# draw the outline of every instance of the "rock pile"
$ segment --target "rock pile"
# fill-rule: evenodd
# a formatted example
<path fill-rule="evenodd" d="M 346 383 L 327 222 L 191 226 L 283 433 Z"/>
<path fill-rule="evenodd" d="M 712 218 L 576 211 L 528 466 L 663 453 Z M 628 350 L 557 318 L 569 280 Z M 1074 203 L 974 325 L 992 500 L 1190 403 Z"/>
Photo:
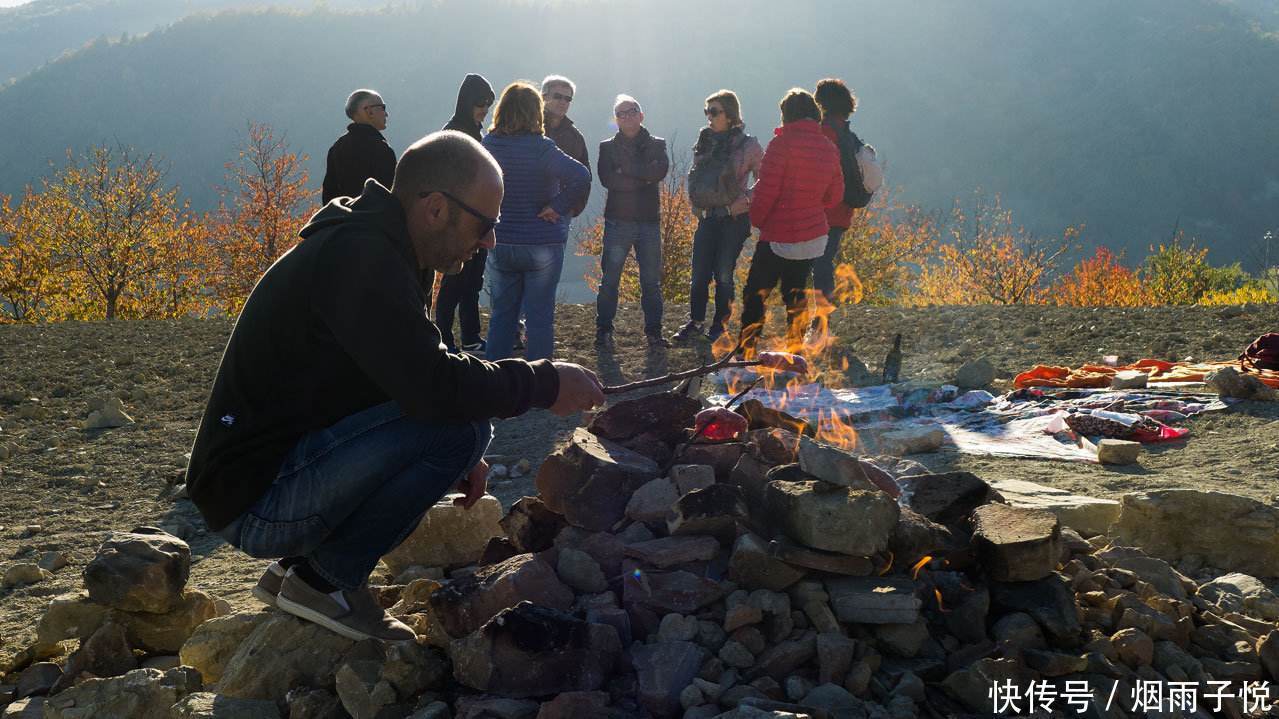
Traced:
<path fill-rule="evenodd" d="M 490 508 L 460 514 L 446 497 L 386 563 L 386 585 L 375 587 L 382 604 L 420 633 L 418 642 L 353 642 L 276 611 L 205 618 L 182 638 L 177 668 L 138 668 L 139 649 L 158 654 L 161 642 L 140 626 L 142 616 L 156 623 L 190 605 L 183 555 L 175 539 L 139 532 L 110 540 L 86 573 L 87 593 L 57 598 L 41 624 L 41 642 L 80 637 L 80 648 L 64 664 L 34 663 L 21 674 L 8 712 L 26 711 L 23 697 L 43 694 L 46 716 L 127 716 L 454 717 L 461 719 L 836 717 L 890 719 L 995 713 L 996 684 L 1024 699 L 1005 706 L 1006 713 L 1032 714 L 1024 697 L 1086 692 L 1091 717 L 1145 716 L 1134 706 L 1153 683 L 1189 682 L 1203 703 L 1181 716 L 1245 716 L 1247 701 L 1207 697 L 1215 682 L 1279 681 L 1279 597 L 1231 562 L 1268 570 L 1274 512 L 1220 498 L 1196 504 L 1231 513 L 1248 543 L 1246 551 L 1216 548 L 1211 537 L 1187 538 L 1184 515 L 1196 506 L 1195 498 L 1161 492 L 1125 499 L 1119 512 L 1058 497 L 1036 505 L 1021 485 L 1015 501 L 970 473 L 931 474 L 903 459 L 858 457 L 770 425 L 758 412 L 740 442 L 686 443 L 697 402 L 662 393 L 616 404 L 544 462 L 536 478 L 537 496 L 518 500 L 502 518 Z M 1086 539 L 1061 520 L 1087 517 Z"/>

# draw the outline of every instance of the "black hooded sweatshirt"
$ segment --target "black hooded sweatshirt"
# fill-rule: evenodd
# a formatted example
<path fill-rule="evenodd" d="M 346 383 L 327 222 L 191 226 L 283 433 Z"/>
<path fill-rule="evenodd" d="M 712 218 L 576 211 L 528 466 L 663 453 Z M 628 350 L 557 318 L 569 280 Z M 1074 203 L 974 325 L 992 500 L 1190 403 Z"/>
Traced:
<path fill-rule="evenodd" d="M 434 422 L 452 422 L 515 416 L 533 407 L 549 407 L 558 395 L 559 376 L 551 362 L 514 359 L 489 362 L 444 350 L 439 329 L 425 316 L 426 293 L 419 281 L 417 256 L 410 243 L 403 206 L 381 185 L 370 179 L 356 198 L 342 198 L 321 208 L 301 232 L 303 240 L 269 267 L 248 298 L 225 349 L 193 447 L 187 473 L 188 494 L 213 530 L 219 530 L 244 513 L 272 484 L 286 455 L 306 433 L 325 428 L 360 411 L 394 399 L 409 418 Z"/>
<path fill-rule="evenodd" d="M 481 126 L 475 122 L 473 112 L 476 105 L 484 103 L 490 104 L 494 101 L 495 93 L 488 81 L 480 74 L 467 74 L 464 79 L 459 89 L 454 116 L 445 125 L 442 129 L 460 131 L 472 137 L 477 141 L 482 141 Z"/>

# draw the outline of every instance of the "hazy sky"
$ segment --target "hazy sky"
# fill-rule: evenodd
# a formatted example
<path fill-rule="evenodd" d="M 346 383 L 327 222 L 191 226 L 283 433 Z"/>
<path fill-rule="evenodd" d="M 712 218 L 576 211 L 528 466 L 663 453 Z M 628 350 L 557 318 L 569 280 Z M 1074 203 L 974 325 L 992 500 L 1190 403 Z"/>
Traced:
<path fill-rule="evenodd" d="M 30 0 L 0 0 L 0 7 L 10 7 L 18 5 L 24 4 Z"/>

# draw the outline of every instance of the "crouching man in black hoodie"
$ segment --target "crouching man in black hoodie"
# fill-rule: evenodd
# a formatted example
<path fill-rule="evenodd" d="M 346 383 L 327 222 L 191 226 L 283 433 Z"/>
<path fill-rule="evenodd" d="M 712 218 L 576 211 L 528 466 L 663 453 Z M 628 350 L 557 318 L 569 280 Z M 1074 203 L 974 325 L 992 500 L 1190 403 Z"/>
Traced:
<path fill-rule="evenodd" d="M 383 611 L 367 589 L 367 579 L 380 557 L 401 543 L 429 508 L 455 485 L 466 495 L 457 501 L 469 509 L 484 493 L 487 468 L 482 458 L 491 437 L 490 418 L 515 416 L 537 406 L 565 416 L 604 403 L 601 385 L 593 373 L 575 364 L 511 359 L 493 362 L 445 352 L 438 329 L 426 316 L 427 293 L 418 279 L 420 269 L 456 274 L 480 247 L 491 247 L 504 188 L 498 165 L 477 141 L 458 132 L 439 132 L 417 141 L 399 160 L 391 190 L 370 179 L 359 198 L 340 198 L 322 208 L 301 231 L 302 241 L 273 264 L 255 286 L 233 329 L 193 446 L 187 474 L 190 496 L 212 529 L 251 557 L 275 558 L 253 591 L 259 599 L 353 639 L 408 639 L 415 633 Z"/>
<path fill-rule="evenodd" d="M 438 295 L 435 318 L 446 346 L 454 353 L 459 349 L 454 343 L 453 326 L 455 312 L 458 318 L 461 334 L 461 350 L 480 356 L 485 355 L 485 344 L 481 332 L 479 308 L 479 296 L 483 287 L 487 250 L 481 246 L 472 261 L 468 261 L 462 271 L 454 275 L 447 275 L 442 278 Z M 443 129 L 463 132 L 477 141 L 482 140 L 482 125 L 495 99 L 495 93 L 486 79 L 479 74 L 467 74 L 459 89 L 455 112 Z"/>

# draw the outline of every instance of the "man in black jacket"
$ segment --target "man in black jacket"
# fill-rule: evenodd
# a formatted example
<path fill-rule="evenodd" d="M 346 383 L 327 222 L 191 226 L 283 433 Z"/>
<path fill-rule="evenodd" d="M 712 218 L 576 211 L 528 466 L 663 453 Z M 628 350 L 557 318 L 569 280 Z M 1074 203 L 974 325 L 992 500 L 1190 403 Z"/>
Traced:
<path fill-rule="evenodd" d="M 396 162 L 395 154 L 381 134 L 386 128 L 389 115 L 385 103 L 379 94 L 371 89 L 355 90 L 348 98 L 345 107 L 346 114 L 351 121 L 346 132 L 332 145 L 327 154 L 326 171 L 322 186 L 322 201 L 326 204 L 334 198 L 342 196 L 354 197 L 360 194 L 367 179 L 373 178 L 384 186 L 389 186 L 393 180 Z"/>
<path fill-rule="evenodd" d="M 480 144 L 458 132 L 440 132 L 416 142 L 399 161 L 391 191 L 369 179 L 358 197 L 330 202 L 302 229 L 303 240 L 268 269 L 248 298 L 228 341 L 192 450 L 187 475 L 190 496 L 212 529 L 251 557 L 283 558 L 271 564 L 253 592 L 259 599 L 351 638 L 407 639 L 415 634 L 381 609 L 365 585 L 374 565 L 414 529 L 427 510 L 455 484 L 466 494 L 454 501 L 469 508 L 484 494 L 487 468 L 482 458 L 491 436 L 490 418 L 515 416 L 537 406 L 565 415 L 603 403 L 602 389 L 594 373 L 574 364 L 514 359 L 492 362 L 445 352 L 439 332 L 425 315 L 426 291 L 418 279 L 422 269 L 456 274 L 481 246 L 492 247 L 502 195 L 501 170 Z"/>
<path fill-rule="evenodd" d="M 643 125 L 644 115 L 638 102 L 630 95 L 619 95 L 615 101 L 614 114 L 619 130 L 614 137 L 600 144 L 597 170 L 601 182 L 608 191 L 604 213 L 605 221 L 601 259 L 602 275 L 597 300 L 597 324 L 596 347 L 606 351 L 613 351 L 613 322 L 617 310 L 619 285 L 625 261 L 633 246 L 639 270 L 641 305 L 645 319 L 645 333 L 650 347 L 662 348 L 671 346 L 662 333 L 663 302 L 661 295 L 663 261 L 661 249 L 659 185 L 670 169 L 665 140 L 651 135 Z"/>
<path fill-rule="evenodd" d="M 442 277 L 437 300 L 435 319 L 447 347 L 456 353 L 458 345 L 454 341 L 453 329 L 454 313 L 458 316 L 461 333 L 461 350 L 483 357 L 486 345 L 481 335 L 479 308 L 479 295 L 483 287 L 487 250 L 481 247 L 472 261 L 467 262 L 461 273 Z M 467 74 L 460 87 L 454 115 L 442 129 L 463 132 L 478 141 L 482 140 L 482 125 L 495 98 L 495 93 L 486 79 L 479 74 Z"/>

